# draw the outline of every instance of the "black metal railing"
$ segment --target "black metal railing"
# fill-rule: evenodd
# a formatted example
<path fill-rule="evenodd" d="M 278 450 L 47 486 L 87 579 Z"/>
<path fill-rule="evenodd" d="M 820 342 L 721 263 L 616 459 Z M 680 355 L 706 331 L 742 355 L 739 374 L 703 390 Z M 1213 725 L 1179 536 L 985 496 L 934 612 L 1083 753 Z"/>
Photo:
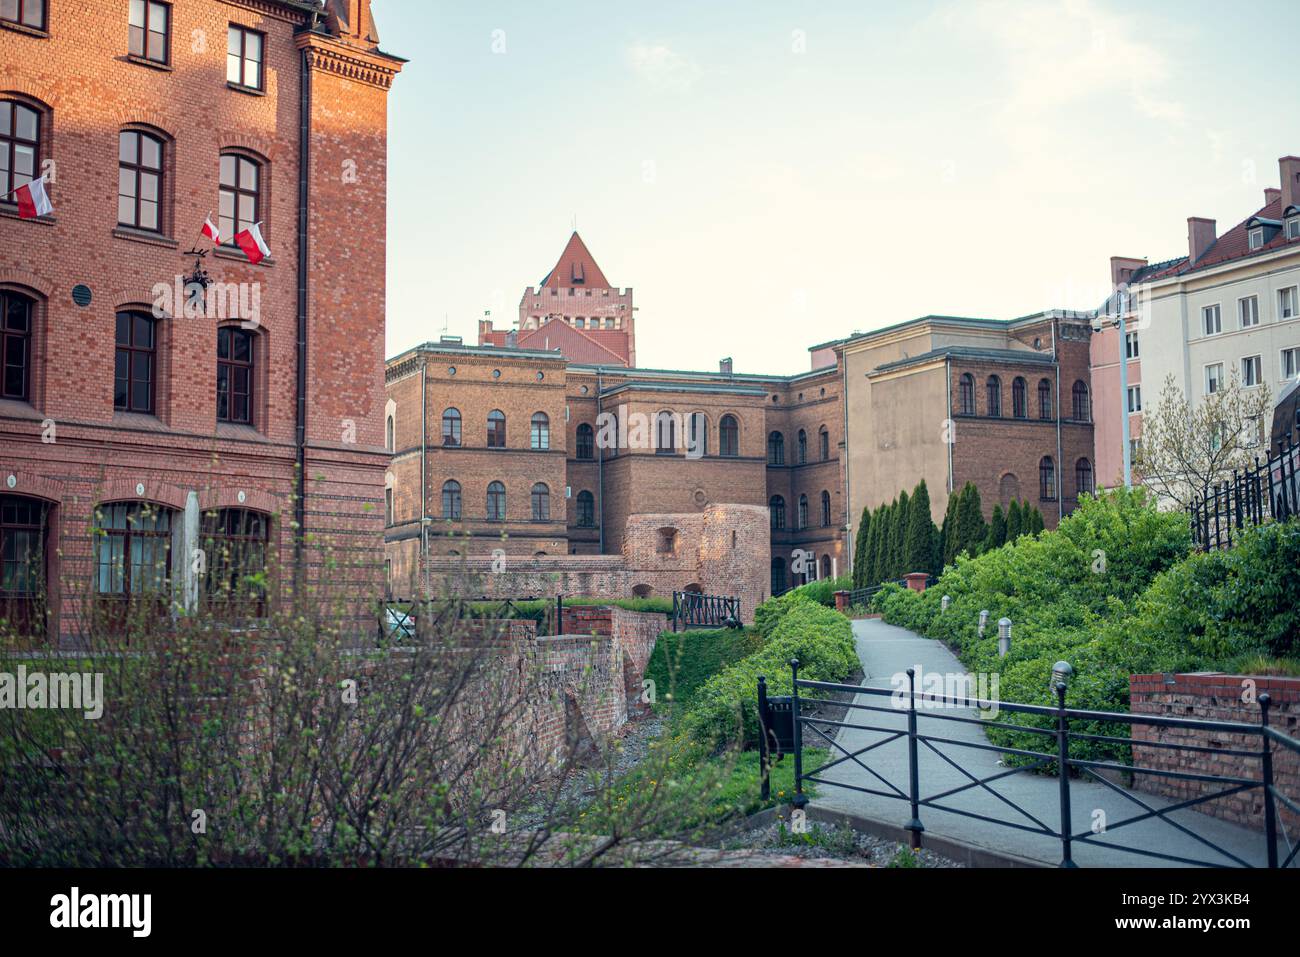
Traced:
<path fill-rule="evenodd" d="M 850 607 L 868 607 L 872 598 L 888 584 L 907 585 L 907 578 L 898 578 L 885 581 L 873 586 L 849 590 L 848 602 Z M 938 580 L 934 575 L 928 575 L 926 581 L 926 588 L 932 587 Z"/>
<path fill-rule="evenodd" d="M 794 808 L 806 807 L 805 783 L 815 783 L 908 802 L 911 816 L 903 828 L 910 832 L 913 849 L 921 847 L 922 809 L 941 811 L 1056 839 L 1062 845 L 1060 866 L 1074 867 L 1073 845 L 1084 844 L 1192 866 L 1224 867 L 1223 863 L 1186 857 L 1154 849 L 1102 841 L 1090 827 L 1076 830 L 1071 815 L 1071 772 L 1100 783 L 1137 805 L 1140 811 L 1118 822 L 1107 822 L 1105 835 L 1142 821 L 1160 820 L 1243 868 L 1255 865 L 1170 817 L 1172 813 L 1235 794 L 1259 789 L 1263 807 L 1267 867 L 1296 867 L 1300 835 L 1293 841 L 1276 813 L 1279 802 L 1293 814 L 1300 814 L 1300 803 L 1280 790 L 1273 769 L 1273 750 L 1284 750 L 1300 755 L 1300 741 L 1269 725 L 1270 695 L 1261 694 L 1259 724 L 1066 708 L 1066 684 L 1056 683 L 1056 707 L 959 697 L 916 690 L 914 670 L 909 668 L 905 707 L 859 703 L 857 695 L 894 697 L 893 688 L 873 688 L 800 679 L 797 659 L 792 661 L 793 695 L 769 699 L 763 678 L 759 678 L 760 759 L 765 787 L 772 755 L 793 755 L 795 781 Z M 1133 745 L 1132 738 L 1072 731 L 1070 722 L 1102 722 L 1241 735 L 1259 740 L 1259 749 L 1200 746 L 1179 741 L 1141 740 L 1141 747 L 1258 760 L 1259 776 L 1212 774 L 1069 757 L 1072 741 Z M 1049 718 L 1054 728 L 1033 727 L 1025 724 L 998 724 L 1000 728 L 1044 736 L 1046 751 L 919 732 L 918 718 L 961 724 L 988 725 L 987 720 L 960 712 L 973 708 Z M 1040 770 L 1054 770 L 1058 781 L 1059 817 L 1051 823 L 989 786 L 1000 779 Z M 1106 773 L 1139 774 L 1224 788 L 1159 808 L 1112 781 Z M 968 779 L 968 783 L 927 794 L 923 792 L 918 752 L 923 745 Z M 1019 757 L 1026 762 L 980 779 L 940 746 L 972 749 Z M 907 742 L 907 783 L 894 783 L 862 760 L 863 755 L 903 737 Z M 998 818 L 946 803 L 951 797 L 975 788 L 983 789 L 1017 814 L 1013 819 Z M 806 773 L 803 768 L 804 729 L 816 733 L 818 745 L 835 749 L 841 755 Z M 907 718 L 904 728 L 854 723 L 847 719 L 856 711 L 898 714 L 901 709 Z M 834 732 L 841 727 L 879 733 L 884 737 L 851 752 L 837 741 Z M 866 772 L 868 787 L 827 779 L 824 772 L 850 761 Z M 842 721 L 806 712 L 825 703 L 848 709 Z M 849 702 L 804 696 L 803 691 L 853 694 Z M 917 702 L 929 703 L 924 711 L 917 711 Z M 949 712 L 930 710 L 935 706 L 950 708 Z"/>
<path fill-rule="evenodd" d="M 671 617 L 672 629 L 676 633 L 679 629 L 700 628 L 740 627 L 740 599 L 736 597 L 709 595 L 693 592 L 680 592 L 674 591 Z"/>
<path fill-rule="evenodd" d="M 378 633 L 381 641 L 418 641 L 420 637 L 420 622 L 423 611 L 467 619 L 505 620 L 522 619 L 536 621 L 538 637 L 553 636 L 563 632 L 563 596 L 557 596 L 544 610 L 540 616 L 534 611 L 521 609 L 520 603 L 542 601 L 538 596 L 510 598 L 478 597 L 441 597 L 425 600 L 387 598 L 380 603 L 378 614 Z"/>
<path fill-rule="evenodd" d="M 1232 478 L 1215 484 L 1195 498 L 1189 510 L 1194 544 L 1202 551 L 1230 547 L 1243 529 L 1270 520 L 1285 520 L 1300 514 L 1300 481 L 1297 471 L 1300 448 L 1289 435 L 1279 446 L 1277 454 L 1269 453 L 1262 463 L 1257 456 L 1253 466 L 1243 471 L 1235 470 Z"/>

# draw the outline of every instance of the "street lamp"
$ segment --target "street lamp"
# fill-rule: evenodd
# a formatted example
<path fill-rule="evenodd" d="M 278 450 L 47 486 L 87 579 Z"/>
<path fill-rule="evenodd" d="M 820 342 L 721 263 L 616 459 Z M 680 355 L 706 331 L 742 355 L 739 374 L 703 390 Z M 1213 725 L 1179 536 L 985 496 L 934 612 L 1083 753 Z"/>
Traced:
<path fill-rule="evenodd" d="M 978 632 L 978 636 L 982 638 L 985 634 L 985 630 L 989 615 L 989 611 L 987 609 L 979 611 Z"/>
<path fill-rule="evenodd" d="M 950 604 L 951 600 L 950 596 L 946 594 L 942 596 L 941 603 L 941 610 L 946 611 Z"/>
<path fill-rule="evenodd" d="M 1070 679 L 1073 675 L 1074 671 L 1071 665 L 1064 660 L 1056 662 L 1053 666 L 1050 685 L 1053 690 L 1060 684 L 1068 685 Z"/>
<path fill-rule="evenodd" d="M 998 623 L 998 648 L 1000 657 L 1006 657 L 1009 653 L 1011 645 L 1011 640 L 1012 622 L 1008 617 L 1002 617 Z"/>

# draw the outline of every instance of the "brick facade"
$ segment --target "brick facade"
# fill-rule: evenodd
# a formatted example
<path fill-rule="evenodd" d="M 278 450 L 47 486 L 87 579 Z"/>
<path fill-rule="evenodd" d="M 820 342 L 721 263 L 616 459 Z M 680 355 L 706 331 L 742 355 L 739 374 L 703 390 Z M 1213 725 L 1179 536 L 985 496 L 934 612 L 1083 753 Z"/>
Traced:
<path fill-rule="evenodd" d="M 366 1 L 330 0 L 318 21 L 302 4 L 267 0 L 173 0 L 167 63 L 155 65 L 127 55 L 127 4 L 98 0 L 77 5 L 51 4 L 46 32 L 0 31 L 0 99 L 33 107 L 41 117 L 40 163 L 51 174 L 52 216 L 20 221 L 9 201 L 0 202 L 0 290 L 31 302 L 31 385 L 25 396 L 0 402 L 0 494 L 36 498 L 48 509 L 42 566 L 48 609 L 45 635 L 67 641 L 75 629 L 75 597 L 92 591 L 90 529 L 98 504 L 129 500 L 173 510 L 170 571 L 173 600 L 191 605 L 199 587 L 187 569 L 199 510 L 226 508 L 259 510 L 269 518 L 270 562 L 292 564 L 298 459 L 304 462 L 303 530 L 311 543 L 303 556 L 308 581 L 314 581 L 327 547 L 345 571 L 331 573 L 334 585 L 370 590 L 378 583 L 383 485 L 383 365 L 387 91 L 402 62 L 378 50 Z M 238 284 L 258 313 L 191 315 L 159 295 L 195 265 L 187 255 L 207 214 L 217 218 L 220 157 L 237 154 L 259 164 L 258 215 L 271 256 L 254 266 L 239 249 L 217 248 L 202 263 L 215 284 Z M 143 131 L 163 144 L 159 231 L 121 226 L 117 209 L 119 133 Z M 116 313 L 133 308 L 156 318 L 151 412 L 114 410 Z M 217 421 L 217 330 L 240 322 L 253 336 L 251 425 Z M 235 24 L 264 34 L 263 90 L 231 87 L 226 78 L 227 30 Z M 309 271 L 305 307 L 305 436 L 297 439 L 299 263 L 302 255 L 330 267 Z M 299 187 L 304 156 L 310 170 L 305 251 L 298 243 Z M 74 303 L 73 289 L 84 285 L 92 297 L 85 306 Z M 308 143 L 300 143 L 300 118 L 308 124 Z"/>
<path fill-rule="evenodd" d="M 1257 696 L 1267 693 L 1270 697 L 1270 725 L 1293 738 L 1300 738 L 1300 678 L 1254 677 L 1216 673 L 1134 675 L 1130 679 L 1130 710 L 1134 713 L 1259 725 L 1262 716 Z M 1220 750 L 1262 751 L 1262 739 L 1258 733 L 1241 734 L 1133 725 L 1133 765 L 1163 770 L 1259 779 L 1262 765 L 1258 758 L 1227 755 Z M 1197 805 L 1195 810 L 1253 828 L 1263 829 L 1263 792 L 1256 787 Z M 1211 781 L 1179 780 L 1137 773 L 1133 788 L 1179 801 L 1228 789 L 1226 784 Z M 1276 745 L 1272 747 L 1275 786 L 1294 802 L 1300 803 L 1300 754 Z M 1276 801 L 1279 824 L 1294 836 L 1300 828 L 1300 817 Z M 1183 751 L 1142 745 L 1146 741 L 1174 743 L 1210 749 L 1203 751 Z M 1248 687 L 1252 695 L 1245 701 Z"/>

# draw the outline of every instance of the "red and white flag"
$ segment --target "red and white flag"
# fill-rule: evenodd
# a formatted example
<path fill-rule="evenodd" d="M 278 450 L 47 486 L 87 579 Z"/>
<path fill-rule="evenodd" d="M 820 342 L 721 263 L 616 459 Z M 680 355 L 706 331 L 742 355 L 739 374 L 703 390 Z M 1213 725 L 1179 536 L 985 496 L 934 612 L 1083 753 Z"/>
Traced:
<path fill-rule="evenodd" d="M 260 223 L 256 223 L 235 235 L 235 242 L 246 254 L 251 264 L 256 264 L 271 254 L 260 232 Z"/>
<path fill-rule="evenodd" d="M 45 189 L 45 177 L 43 176 L 20 187 L 13 191 L 18 206 L 20 218 L 27 219 L 48 215 L 54 211 Z"/>
<path fill-rule="evenodd" d="M 204 222 L 201 232 L 204 235 L 208 236 L 215 246 L 220 244 L 220 235 L 219 228 L 213 224 L 210 212 Z"/>

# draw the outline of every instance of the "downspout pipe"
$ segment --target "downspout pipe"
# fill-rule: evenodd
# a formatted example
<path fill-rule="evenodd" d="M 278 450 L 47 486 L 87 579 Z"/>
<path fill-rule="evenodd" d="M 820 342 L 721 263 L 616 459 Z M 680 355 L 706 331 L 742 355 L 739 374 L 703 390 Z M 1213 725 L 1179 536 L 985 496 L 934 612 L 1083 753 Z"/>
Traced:
<path fill-rule="evenodd" d="M 1057 324 L 1060 318 L 1054 317 L 1051 324 L 1052 332 L 1052 352 L 1054 365 L 1056 385 L 1056 470 L 1055 480 L 1058 508 L 1058 525 L 1063 516 L 1063 490 L 1064 464 L 1062 458 L 1062 399 L 1060 373 L 1060 359 L 1058 348 Z"/>
<path fill-rule="evenodd" d="M 595 451 L 597 452 L 598 474 L 598 491 L 599 499 L 598 514 L 599 536 L 599 550 L 601 554 L 605 554 L 605 526 L 603 472 L 604 449 L 598 447 Z M 602 376 L 599 366 L 597 372 L 597 411 L 596 422 L 598 426 L 596 436 L 600 433 L 599 428 L 603 406 L 602 389 Z"/>
<path fill-rule="evenodd" d="M 309 242 L 310 155 L 311 71 L 309 49 L 301 50 L 300 74 L 299 161 L 297 239 L 298 249 L 297 288 L 295 448 L 296 452 L 294 554 L 295 578 L 301 587 L 304 579 L 305 508 L 306 466 L 305 458 L 307 398 Z M 307 30 L 314 31 L 318 25 L 319 11 L 312 11 Z"/>

